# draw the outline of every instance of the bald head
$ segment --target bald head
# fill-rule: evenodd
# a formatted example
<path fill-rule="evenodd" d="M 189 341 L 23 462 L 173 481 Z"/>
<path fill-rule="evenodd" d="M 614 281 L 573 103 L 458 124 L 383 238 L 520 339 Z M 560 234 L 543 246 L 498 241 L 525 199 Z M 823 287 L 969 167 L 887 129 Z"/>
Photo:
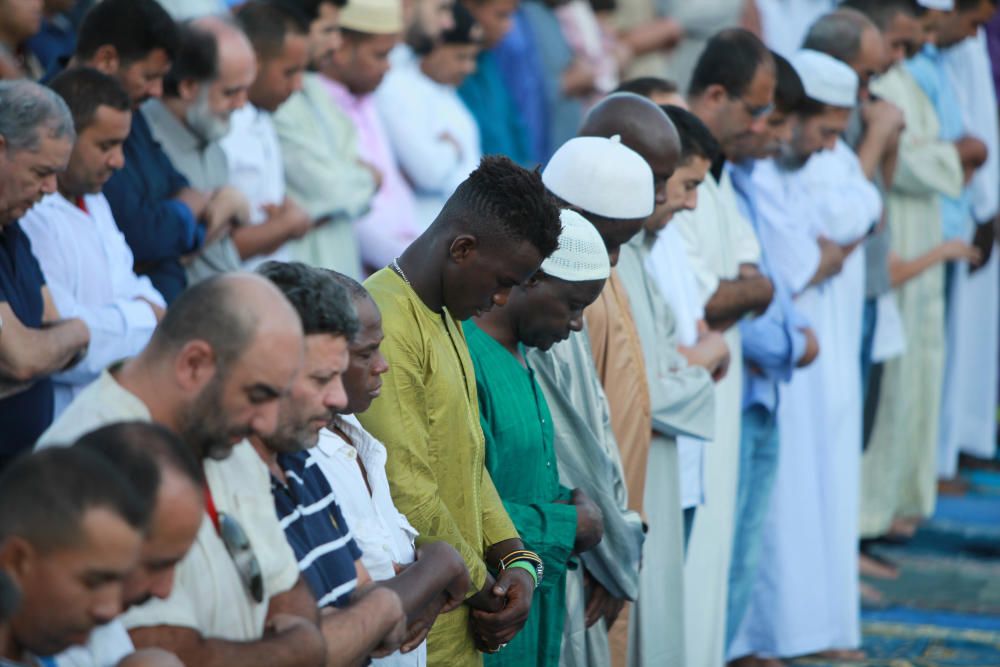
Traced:
<path fill-rule="evenodd" d="M 249 89 L 257 75 L 256 55 L 250 42 L 241 29 L 229 20 L 221 17 L 212 16 L 197 19 L 182 25 L 180 31 L 180 45 L 177 56 L 164 82 L 164 98 L 169 109 L 195 134 L 206 142 L 218 141 L 228 133 L 231 114 L 247 103 Z"/>
<path fill-rule="evenodd" d="M 820 51 L 840 60 L 854 69 L 859 78 L 859 98 L 868 99 L 868 84 L 871 78 L 885 69 L 888 59 L 881 31 L 872 20 L 859 11 L 848 8 L 842 8 L 818 19 L 810 29 L 803 44 L 803 48 Z"/>
<path fill-rule="evenodd" d="M 301 335 L 301 324 L 297 314 L 279 290 L 267 279 L 251 273 L 228 273 L 213 277 L 189 287 L 174 302 L 157 328 L 149 345 L 149 353 L 155 355 L 170 355 L 194 340 L 206 341 L 214 351 L 217 362 L 225 366 L 235 362 L 255 338 L 262 334 L 277 331 L 282 334 Z"/>
<path fill-rule="evenodd" d="M 661 204 L 665 198 L 665 184 L 674 171 L 680 158 L 680 140 L 676 128 L 662 109 L 649 99 L 627 92 L 610 95 L 596 105 L 587 116 L 578 136 L 621 137 L 622 143 L 639 154 L 646 160 L 653 172 L 656 185 L 657 204 Z"/>

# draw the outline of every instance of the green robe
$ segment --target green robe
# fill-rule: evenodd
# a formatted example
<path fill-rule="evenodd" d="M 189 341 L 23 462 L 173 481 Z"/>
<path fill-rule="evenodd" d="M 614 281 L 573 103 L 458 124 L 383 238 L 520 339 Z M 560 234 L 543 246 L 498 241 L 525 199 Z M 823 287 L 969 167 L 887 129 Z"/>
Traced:
<path fill-rule="evenodd" d="M 486 465 L 507 511 L 527 548 L 538 553 L 544 561 L 545 575 L 535 594 L 529 619 L 519 634 L 499 653 L 485 656 L 487 666 L 540 667 L 559 664 L 565 613 L 566 571 L 572 562 L 572 552 L 576 536 L 577 512 L 569 502 L 571 491 L 560 484 L 554 447 L 554 429 L 548 405 L 530 367 L 525 367 L 506 349 L 470 320 L 463 326 L 475 370 L 481 422 L 486 442 Z"/>

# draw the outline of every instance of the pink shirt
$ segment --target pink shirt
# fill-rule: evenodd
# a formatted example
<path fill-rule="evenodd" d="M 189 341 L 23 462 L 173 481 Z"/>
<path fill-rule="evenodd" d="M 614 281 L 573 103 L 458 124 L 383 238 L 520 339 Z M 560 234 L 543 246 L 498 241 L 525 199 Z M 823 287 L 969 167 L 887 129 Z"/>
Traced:
<path fill-rule="evenodd" d="M 320 78 L 337 107 L 349 117 L 357 132 L 359 158 L 374 166 L 382 175 L 382 185 L 372 198 L 370 212 L 355 220 L 354 224 L 360 247 L 362 260 L 366 270 L 376 270 L 388 265 L 419 235 L 421 230 L 417 221 L 415 197 L 411 187 L 402 174 L 378 112 L 373 95 L 356 96 L 340 83 L 325 77 Z"/>

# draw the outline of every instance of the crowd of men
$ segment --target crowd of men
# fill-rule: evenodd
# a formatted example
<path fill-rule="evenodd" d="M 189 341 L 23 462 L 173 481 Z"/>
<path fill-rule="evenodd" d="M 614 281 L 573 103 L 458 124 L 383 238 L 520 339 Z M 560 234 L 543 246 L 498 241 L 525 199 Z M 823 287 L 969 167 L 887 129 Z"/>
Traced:
<path fill-rule="evenodd" d="M 0 0 L 0 665 L 74 667 L 351 666 L 777 667 L 799 656 L 862 661 L 859 602 L 879 597 L 860 577 L 896 578 L 898 569 L 871 549 L 880 539 L 907 540 L 934 510 L 939 487 L 953 488 L 960 453 L 994 458 L 1000 341 L 1000 258 L 994 251 L 1000 208 L 1000 21 L 994 0 L 617 0 Z"/>

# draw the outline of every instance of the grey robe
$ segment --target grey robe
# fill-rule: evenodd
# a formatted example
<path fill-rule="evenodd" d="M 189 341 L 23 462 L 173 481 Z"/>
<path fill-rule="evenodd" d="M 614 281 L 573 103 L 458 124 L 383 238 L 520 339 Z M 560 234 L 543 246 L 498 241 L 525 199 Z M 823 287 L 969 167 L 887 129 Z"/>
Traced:
<path fill-rule="evenodd" d="M 639 566 L 644 537 L 642 521 L 638 514 L 627 509 L 627 492 L 617 444 L 611 430 L 609 407 L 594 364 L 587 332 L 573 333 L 569 339 L 544 352 L 534 349 L 528 351 L 528 360 L 545 395 L 552 415 L 555 433 L 555 445 L 561 482 L 570 488 L 581 488 L 598 504 L 604 515 L 604 538 L 598 546 L 581 556 L 585 568 L 608 590 L 617 597 L 635 601 L 639 588 Z M 570 572 L 567 581 L 567 615 L 561 662 L 566 667 L 603 667 L 610 664 L 607 632 L 602 620 L 587 631 L 584 621 L 585 602 L 582 569 Z"/>
<path fill-rule="evenodd" d="M 678 350 L 674 316 L 645 267 L 653 238 L 643 233 L 622 247 L 617 270 L 628 294 L 632 314 L 641 340 L 647 370 L 653 416 L 654 433 L 647 470 L 644 505 L 649 525 L 640 580 L 639 597 L 630 619 L 629 666 L 683 666 L 685 661 L 683 610 L 684 549 L 678 456 L 675 435 L 682 434 L 710 440 L 714 437 L 715 391 L 713 381 L 705 368 L 690 366 Z"/>

